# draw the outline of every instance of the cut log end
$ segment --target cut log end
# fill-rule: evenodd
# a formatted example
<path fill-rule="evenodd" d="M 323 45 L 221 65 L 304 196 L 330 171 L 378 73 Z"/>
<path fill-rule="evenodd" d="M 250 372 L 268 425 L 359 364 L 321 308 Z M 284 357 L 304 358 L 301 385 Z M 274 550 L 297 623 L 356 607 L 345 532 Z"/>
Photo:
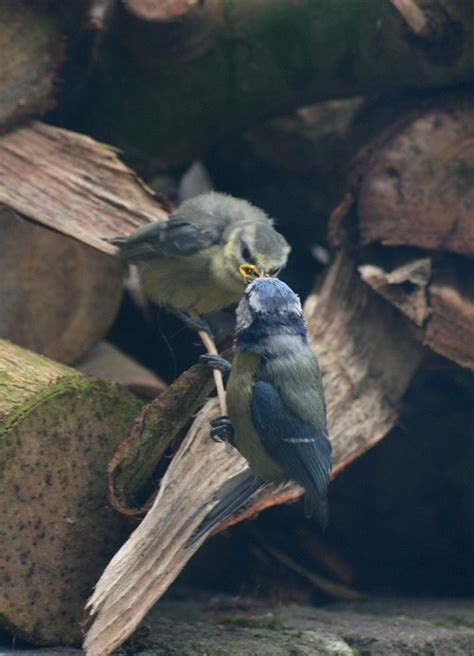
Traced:
<path fill-rule="evenodd" d="M 5 567 L 0 588 L 0 621 L 15 634 L 37 644 L 73 644 L 81 639 L 80 623 L 83 606 L 99 574 L 126 534 L 124 523 L 107 504 L 105 470 L 117 441 L 126 433 L 141 404 L 132 395 L 111 383 L 93 380 L 5 342 L 0 342 L 0 376 L 6 390 L 3 399 L 0 428 L 0 517 L 1 567 Z"/>

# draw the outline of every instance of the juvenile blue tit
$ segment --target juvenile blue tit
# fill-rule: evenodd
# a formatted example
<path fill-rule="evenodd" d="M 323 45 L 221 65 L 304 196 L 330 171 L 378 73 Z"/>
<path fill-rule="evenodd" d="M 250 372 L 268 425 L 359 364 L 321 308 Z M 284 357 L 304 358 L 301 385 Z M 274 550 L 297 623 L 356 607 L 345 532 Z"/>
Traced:
<path fill-rule="evenodd" d="M 284 282 L 273 278 L 258 278 L 248 286 L 238 306 L 234 357 L 232 366 L 219 356 L 206 355 L 201 357 L 204 362 L 228 375 L 227 392 L 228 417 L 219 417 L 212 421 L 211 436 L 229 440 L 248 461 L 251 469 L 230 480 L 219 494 L 219 501 L 192 537 L 193 542 L 244 504 L 265 484 L 295 481 L 303 487 L 321 523 L 326 522 L 326 496 L 331 468 L 331 444 L 328 437 L 324 393 L 318 362 L 307 342 L 307 331 L 299 298 Z"/>
<path fill-rule="evenodd" d="M 190 327 L 200 330 L 208 328 L 202 321 L 196 320 L 196 316 L 221 309 L 239 301 L 247 283 L 258 276 L 267 275 L 276 276 L 286 264 L 290 249 L 285 239 L 274 229 L 272 220 L 261 210 L 244 200 L 220 193 L 208 192 L 185 201 L 165 220 L 152 223 L 142 227 L 127 238 L 118 238 L 111 241 L 120 247 L 121 257 L 137 266 L 145 292 L 155 303 L 168 307 L 184 320 Z"/>

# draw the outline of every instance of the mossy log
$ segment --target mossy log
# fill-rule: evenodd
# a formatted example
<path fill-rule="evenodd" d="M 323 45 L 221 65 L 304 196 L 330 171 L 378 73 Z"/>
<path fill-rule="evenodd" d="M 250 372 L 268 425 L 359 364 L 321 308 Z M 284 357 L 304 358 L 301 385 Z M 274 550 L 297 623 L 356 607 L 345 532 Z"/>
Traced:
<path fill-rule="evenodd" d="M 257 2 L 253 0 L 153 3 L 143 0 L 120 2 L 100 40 L 91 91 L 96 99 L 86 117 L 90 132 L 134 154 L 144 153 L 153 158 L 155 166 L 186 162 L 220 141 L 265 118 L 281 115 L 299 106 L 320 100 L 402 89 L 439 87 L 471 80 L 474 73 L 474 32 L 471 0 L 429 0 L 421 4 L 427 29 L 415 33 L 393 3 L 376 0 L 326 0 Z"/>
<path fill-rule="evenodd" d="M 396 420 L 399 402 L 420 362 L 423 349 L 417 342 L 402 314 L 374 293 L 361 279 L 351 258 L 341 252 L 330 268 L 320 292 L 307 300 L 305 307 L 310 342 L 317 352 L 320 361 L 328 405 L 328 425 L 333 447 L 334 475 L 384 437 Z M 227 444 L 217 444 L 209 438 L 209 420 L 219 413 L 215 400 L 211 400 L 198 415 L 160 482 L 158 494 L 146 517 L 107 566 L 88 605 L 94 620 L 85 641 L 86 656 L 106 656 L 129 636 L 155 601 L 165 592 L 206 537 L 186 548 L 186 542 L 215 502 L 216 494 L 223 484 L 248 466 L 243 457 Z M 242 511 L 221 525 L 219 530 L 271 506 L 296 500 L 303 492 L 299 485 L 290 484 L 264 490 Z M 141 446 L 146 454 L 167 435 L 148 431 L 146 443 Z M 167 411 L 171 412 L 173 401 L 170 386 Z M 120 463 L 120 450 L 114 458 Z"/>
<path fill-rule="evenodd" d="M 141 405 L 135 397 L 115 384 L 94 379 L 5 341 L 0 341 L 0 545 L 0 625 L 16 635 L 37 644 L 70 644 L 80 641 L 83 606 L 104 566 L 126 535 L 124 523 L 107 503 L 105 471 L 116 444 L 128 430 Z"/>

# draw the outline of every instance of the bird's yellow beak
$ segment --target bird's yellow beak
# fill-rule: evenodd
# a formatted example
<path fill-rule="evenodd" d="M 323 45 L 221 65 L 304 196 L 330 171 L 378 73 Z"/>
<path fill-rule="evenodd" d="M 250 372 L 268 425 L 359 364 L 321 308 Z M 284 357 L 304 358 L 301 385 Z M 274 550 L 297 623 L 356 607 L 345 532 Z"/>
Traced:
<path fill-rule="evenodd" d="M 239 266 L 239 271 L 243 278 L 247 284 L 249 278 L 253 279 L 254 278 L 260 277 L 264 275 L 264 271 L 258 268 L 255 264 L 246 263 Z"/>

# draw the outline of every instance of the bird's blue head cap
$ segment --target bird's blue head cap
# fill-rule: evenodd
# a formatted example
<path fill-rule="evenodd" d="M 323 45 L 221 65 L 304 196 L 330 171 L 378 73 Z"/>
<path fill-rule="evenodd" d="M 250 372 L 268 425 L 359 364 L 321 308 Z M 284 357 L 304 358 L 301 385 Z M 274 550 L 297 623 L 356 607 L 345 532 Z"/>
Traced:
<path fill-rule="evenodd" d="M 300 300 L 296 293 L 287 285 L 277 278 L 258 278 L 248 285 L 236 311 L 236 347 L 262 353 L 262 348 L 270 341 L 278 336 L 296 336 L 306 344 L 307 338 L 307 332 Z"/>

